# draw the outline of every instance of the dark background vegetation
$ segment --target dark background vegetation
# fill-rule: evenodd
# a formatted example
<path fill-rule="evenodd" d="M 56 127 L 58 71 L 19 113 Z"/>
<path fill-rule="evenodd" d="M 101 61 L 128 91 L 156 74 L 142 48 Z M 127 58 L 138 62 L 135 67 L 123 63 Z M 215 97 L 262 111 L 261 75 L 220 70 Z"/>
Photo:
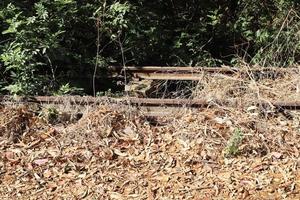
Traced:
<path fill-rule="evenodd" d="M 47 94 L 91 93 L 94 75 L 98 91 L 112 86 L 110 80 L 106 78 L 105 68 L 109 65 L 145 65 L 196 66 L 216 66 L 227 65 L 234 66 L 249 65 L 285 67 L 296 65 L 300 58 L 300 4 L 298 0 L 264 0 L 260 1 L 244 0 L 157 0 L 153 1 L 145 0 L 112 1 L 100 0 L 87 0 L 83 1 L 73 0 L 20 0 L 16 1 L 2 0 L 0 4 L 0 80 L 1 93 L 30 95 Z M 85 88 L 85 92 L 78 89 Z"/>

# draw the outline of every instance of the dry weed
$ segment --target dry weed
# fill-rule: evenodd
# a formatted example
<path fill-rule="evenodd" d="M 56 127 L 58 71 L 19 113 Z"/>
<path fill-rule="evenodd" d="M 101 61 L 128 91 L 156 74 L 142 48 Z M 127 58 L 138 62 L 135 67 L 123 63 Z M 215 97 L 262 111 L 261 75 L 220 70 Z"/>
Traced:
<path fill-rule="evenodd" d="M 300 71 L 298 72 L 279 74 L 266 74 L 265 76 L 257 74 L 253 74 L 249 73 L 246 78 L 239 74 L 232 76 L 220 75 L 218 74 L 211 77 L 207 76 L 200 81 L 193 94 L 193 98 L 202 98 L 215 99 L 230 100 L 237 99 L 244 103 L 250 103 L 260 101 L 295 101 L 300 99 Z"/>

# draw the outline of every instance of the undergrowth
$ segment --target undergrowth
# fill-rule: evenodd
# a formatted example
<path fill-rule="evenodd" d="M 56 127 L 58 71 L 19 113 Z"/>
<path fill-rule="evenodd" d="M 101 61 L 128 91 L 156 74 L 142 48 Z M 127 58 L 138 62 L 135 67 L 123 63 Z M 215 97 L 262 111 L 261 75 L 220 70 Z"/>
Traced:
<path fill-rule="evenodd" d="M 240 129 L 236 129 L 230 138 L 227 144 L 227 145 L 224 150 L 224 156 L 227 157 L 231 157 L 236 156 L 239 152 L 239 148 L 242 142 L 244 136 L 241 130 Z"/>

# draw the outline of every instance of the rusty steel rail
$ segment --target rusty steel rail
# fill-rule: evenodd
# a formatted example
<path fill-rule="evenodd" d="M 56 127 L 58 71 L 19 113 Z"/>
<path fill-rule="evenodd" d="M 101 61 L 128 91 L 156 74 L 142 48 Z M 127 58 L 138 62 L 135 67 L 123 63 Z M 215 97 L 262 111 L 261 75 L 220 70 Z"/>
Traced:
<path fill-rule="evenodd" d="M 176 106 L 197 107 L 205 107 L 217 105 L 237 105 L 237 101 L 218 100 L 196 99 L 165 99 L 145 98 L 130 98 L 128 99 L 131 104 L 134 104 L 142 106 Z M 260 105 L 264 107 L 272 106 L 276 108 L 288 109 L 295 110 L 299 110 L 300 108 L 300 100 L 298 101 L 282 101 L 260 102 L 259 101 L 255 102 L 255 104 Z"/>
<path fill-rule="evenodd" d="M 51 104 L 60 104 L 83 105 L 97 105 L 107 103 L 115 103 L 131 105 L 138 106 L 145 106 L 178 107 L 192 107 L 196 108 L 207 107 L 212 107 L 216 105 L 229 105 L 233 106 L 239 103 L 236 101 L 218 100 L 196 99 L 166 99 L 144 98 L 127 97 L 119 98 L 98 97 L 84 96 L 47 96 L 25 97 L 0 96 L 0 102 L 23 103 L 28 103 Z M 278 101 L 264 102 L 258 101 L 253 103 L 264 107 L 268 107 L 272 106 L 276 108 L 280 108 L 290 110 L 300 110 L 300 100 L 296 101 Z"/>
<path fill-rule="evenodd" d="M 36 96 L 32 97 L 14 96 L 0 96 L 0 102 L 22 103 L 31 103 L 50 104 L 65 104 L 84 105 L 99 104 L 110 101 L 109 98 L 102 97 L 82 96 Z"/>
<path fill-rule="evenodd" d="M 179 73 L 181 74 L 175 73 L 134 73 L 134 77 L 147 80 L 183 80 L 183 81 L 187 80 L 194 81 L 198 81 L 203 80 L 203 75 L 199 74 L 193 74 L 187 73 L 189 74 L 185 74 Z"/>
<path fill-rule="evenodd" d="M 192 67 L 180 67 L 158 66 L 128 66 L 124 67 L 120 66 L 110 66 L 107 68 L 111 71 L 119 72 L 125 70 L 132 73 L 132 72 L 139 73 L 137 72 L 144 73 L 153 73 L 164 72 L 173 73 L 177 72 L 184 73 L 200 73 L 204 72 L 211 73 L 218 73 L 231 74 L 241 72 L 257 72 L 261 73 L 270 72 L 300 72 L 300 67 L 287 68 L 275 67 L 250 67 L 248 68 L 244 67 L 240 68 L 232 67 L 198 67 L 200 66 Z"/>

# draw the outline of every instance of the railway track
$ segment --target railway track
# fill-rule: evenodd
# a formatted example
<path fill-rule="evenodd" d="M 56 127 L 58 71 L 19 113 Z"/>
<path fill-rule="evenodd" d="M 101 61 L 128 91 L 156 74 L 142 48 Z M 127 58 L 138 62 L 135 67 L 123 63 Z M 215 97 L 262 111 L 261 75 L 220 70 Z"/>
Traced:
<path fill-rule="evenodd" d="M 205 81 L 207 77 L 233 80 L 251 80 L 258 81 L 266 79 L 270 79 L 275 80 L 282 77 L 300 74 L 300 67 L 288 68 L 267 67 L 263 68 L 259 67 L 255 67 L 249 68 L 245 67 L 241 68 L 225 67 L 172 67 L 164 66 L 166 67 L 144 66 L 128 66 L 124 67 L 120 66 L 112 66 L 108 69 L 113 73 L 117 74 L 125 79 L 127 76 L 127 80 L 125 86 L 125 91 L 134 96 L 143 97 L 156 97 L 160 98 L 164 91 L 170 90 L 170 94 L 175 90 L 171 88 L 177 88 L 176 84 L 183 86 L 189 84 L 187 81 L 193 82 L 193 84 Z M 164 87 L 162 91 L 156 89 Z M 154 95 L 158 93 L 158 97 Z M 169 97 L 174 98 L 172 95 Z"/>
<path fill-rule="evenodd" d="M 177 80 L 198 81 L 202 80 L 204 75 L 210 74 L 214 74 L 233 75 L 239 74 L 242 76 L 247 77 L 251 76 L 255 78 L 268 77 L 276 78 L 281 75 L 288 73 L 296 73 L 300 74 L 300 67 L 296 68 L 280 68 L 270 67 L 260 68 L 256 67 L 252 68 L 244 68 L 222 67 L 172 67 L 164 66 L 166 67 L 144 66 L 129 66 L 125 67 L 119 66 L 110 66 L 109 69 L 110 71 L 119 73 L 124 72 L 127 74 L 131 75 L 135 78 L 139 79 L 154 80 Z"/>
<path fill-rule="evenodd" d="M 253 67 L 249 68 L 223 67 L 180 67 L 158 66 L 125 66 L 127 67 L 119 66 L 109 66 L 108 70 L 113 71 L 120 71 L 125 70 L 129 72 L 148 72 L 146 73 L 155 72 L 171 72 L 198 73 L 202 72 L 213 73 L 218 73 L 231 74 L 241 72 L 261 72 L 259 73 L 266 72 L 299 72 L 299 67 L 290 68 L 270 67 Z"/>
<path fill-rule="evenodd" d="M 239 101 L 231 100 L 233 101 L 214 99 L 216 100 L 200 99 L 166 99 L 144 98 L 127 97 L 119 98 L 100 97 L 82 96 L 47 96 L 25 97 L 1 96 L 0 101 L 3 103 L 16 103 L 14 104 L 22 103 L 20 104 L 27 103 L 50 104 L 55 104 L 88 105 L 98 105 L 106 103 L 112 103 L 117 104 L 130 105 L 140 107 L 174 107 L 181 108 L 179 107 L 202 108 L 207 108 L 217 106 L 234 106 L 239 104 Z M 291 110 L 300 110 L 300 99 L 295 101 L 272 101 L 266 102 L 258 101 L 252 103 L 264 107 L 270 107 Z"/>
<path fill-rule="evenodd" d="M 228 106 L 235 107 L 244 103 L 239 100 L 213 99 L 206 99 L 205 97 L 202 99 L 176 99 L 154 98 L 145 98 L 129 97 L 115 98 L 103 97 L 81 96 L 46 96 L 24 97 L 0 96 L 0 102 L 5 103 L 27 103 L 50 104 L 54 104 L 89 105 L 98 105 L 108 103 L 130 105 L 142 108 L 146 110 L 158 110 L 165 108 L 173 108 L 171 109 L 184 107 L 195 108 L 210 108 L 216 106 Z M 276 76 L 288 73 L 293 73 L 300 74 L 300 67 L 296 68 L 234 68 L 224 67 L 220 68 L 192 67 L 154 67 L 150 66 L 142 67 L 127 67 L 113 66 L 108 68 L 113 72 L 120 73 L 124 70 L 135 78 L 140 80 L 144 79 L 157 80 L 181 80 L 198 81 L 202 79 L 204 75 L 211 74 L 234 75 L 238 74 L 245 75 L 259 75 L 276 77 Z M 260 101 L 252 102 L 253 105 L 257 105 L 264 108 L 271 108 L 287 110 L 300 110 L 300 99 L 292 101 Z"/>

